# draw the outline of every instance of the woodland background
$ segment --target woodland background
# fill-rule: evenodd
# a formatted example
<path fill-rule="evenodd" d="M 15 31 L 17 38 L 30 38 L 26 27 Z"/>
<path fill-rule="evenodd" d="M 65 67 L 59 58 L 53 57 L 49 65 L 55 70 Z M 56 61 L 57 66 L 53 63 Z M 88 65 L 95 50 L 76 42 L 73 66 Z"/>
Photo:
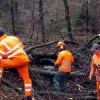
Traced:
<path fill-rule="evenodd" d="M 80 61 L 80 65 L 82 66 L 80 70 L 83 72 L 86 72 L 86 76 L 84 78 L 82 77 L 79 79 L 76 77 L 78 80 L 74 80 L 75 84 L 79 83 L 85 87 L 86 89 L 90 88 L 95 89 L 95 84 L 93 87 L 94 81 L 94 79 L 90 85 L 88 86 L 84 85 L 87 81 L 89 69 L 89 66 L 91 58 L 92 53 L 90 53 L 90 48 L 92 44 L 96 42 L 100 42 L 100 39 L 95 39 L 92 41 L 90 41 L 91 39 L 99 34 L 100 30 L 100 0 L 0 0 L 0 27 L 2 27 L 7 31 L 9 35 L 13 35 L 18 37 L 21 39 L 25 46 L 25 51 L 29 50 L 28 52 L 29 56 L 32 53 L 43 53 L 41 54 L 50 53 L 54 53 L 56 50 L 56 45 L 57 41 L 62 40 L 69 42 L 71 42 L 66 45 L 66 47 L 72 51 L 75 56 L 77 55 L 78 61 Z M 35 90 L 42 90 L 44 93 L 45 89 L 49 91 L 49 87 L 53 84 L 51 83 L 47 83 L 51 80 L 43 80 L 44 78 L 34 73 L 31 76 L 33 81 L 33 85 Z M 6 88 L 2 88 L 2 85 L 5 85 L 1 83 L 0 90 L 0 97 L 1 99 L 9 100 L 16 96 L 16 92 L 12 91 L 14 90 L 9 90 L 8 87 L 4 86 Z M 50 97 L 47 96 L 47 94 L 38 94 L 38 92 L 35 92 L 35 97 L 40 100 L 48 100 L 46 99 L 52 100 L 56 98 L 60 98 L 59 100 L 66 100 L 61 96 L 59 97 L 57 94 L 52 97 L 50 93 L 49 95 Z M 10 71 L 5 71 L 5 73 L 4 78 L 8 80 L 8 78 L 11 83 L 15 83 L 14 84 L 15 87 L 19 85 L 17 83 L 22 84 L 19 79 L 17 81 L 12 76 L 16 77 L 17 76 L 13 73 L 8 72 Z M 73 45 L 73 40 L 77 44 Z M 86 47 L 85 50 L 81 48 L 85 47 Z M 84 83 L 83 79 L 87 80 Z M 6 76 L 10 73 L 9 77 Z M 87 45 L 87 44 L 89 44 L 89 49 Z M 10 91 L 12 92 L 7 92 Z M 74 93 L 75 95 L 75 90 Z"/>

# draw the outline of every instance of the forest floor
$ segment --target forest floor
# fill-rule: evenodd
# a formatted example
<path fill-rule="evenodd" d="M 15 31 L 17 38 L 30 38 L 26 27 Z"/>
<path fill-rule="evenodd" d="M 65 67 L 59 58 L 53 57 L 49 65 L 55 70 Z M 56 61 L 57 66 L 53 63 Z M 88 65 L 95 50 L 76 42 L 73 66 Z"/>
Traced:
<path fill-rule="evenodd" d="M 39 74 L 32 72 L 30 73 L 31 75 L 32 80 L 33 84 L 33 94 L 36 100 L 92 100 L 90 96 L 94 96 L 95 98 L 95 92 L 94 94 L 95 88 L 95 79 L 91 80 L 93 81 L 91 83 L 88 79 L 88 75 L 89 69 L 90 57 L 89 59 L 87 58 L 91 56 L 90 55 L 89 50 L 85 50 L 87 51 L 82 52 L 81 61 L 82 68 L 78 69 L 78 71 L 79 69 L 81 73 L 85 72 L 86 74 L 87 75 L 83 76 L 78 77 L 80 76 L 73 77 L 73 79 L 72 80 L 68 80 L 67 85 L 68 91 L 65 95 L 65 93 L 57 93 L 53 91 L 53 88 L 52 77 L 47 77 L 43 76 L 40 74 Z M 14 90 L 8 86 L 7 86 L 1 82 L 0 85 L 0 100 L 22 100 L 22 98 L 24 98 L 19 95 L 19 97 L 18 98 L 18 93 Z M 6 71 L 5 69 L 3 78 L 7 80 L 16 87 L 20 89 L 23 85 L 23 84 L 18 74 L 15 73 L 11 71 L 7 70 Z M 77 38 L 75 38 L 80 44 L 81 47 L 83 43 L 84 45 L 88 40 L 94 36 L 94 35 L 91 34 L 89 35 L 85 33 L 85 35 L 83 32 L 83 34 L 75 36 Z M 39 67 L 35 65 L 33 65 L 31 66 L 34 67 Z M 79 48 L 78 46 L 77 48 Z"/>

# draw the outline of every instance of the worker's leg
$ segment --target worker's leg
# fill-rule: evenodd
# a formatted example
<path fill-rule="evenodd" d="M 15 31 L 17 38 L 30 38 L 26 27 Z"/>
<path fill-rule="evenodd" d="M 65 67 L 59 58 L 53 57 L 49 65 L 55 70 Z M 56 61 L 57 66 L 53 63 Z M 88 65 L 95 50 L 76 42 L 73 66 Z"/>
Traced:
<path fill-rule="evenodd" d="M 20 67 L 22 64 L 22 67 L 24 63 L 21 61 L 17 59 L 4 59 L 0 60 L 0 81 L 2 78 L 3 74 L 3 70 L 6 68 L 13 68 Z"/>
<path fill-rule="evenodd" d="M 53 80 L 55 91 L 60 92 L 61 92 L 61 85 L 63 74 L 65 72 L 57 72 L 54 77 Z"/>
<path fill-rule="evenodd" d="M 3 72 L 4 68 L 14 68 L 14 64 L 16 68 L 17 64 L 18 66 L 21 65 L 14 60 L 10 59 L 3 59 L 1 60 L 0 61 L 0 80 L 2 80 Z"/>
<path fill-rule="evenodd" d="M 67 73 L 63 72 L 62 80 L 61 85 L 61 91 L 65 93 L 66 91 L 67 93 L 67 79 L 69 75 L 69 73 Z"/>
<path fill-rule="evenodd" d="M 6 69 L 11 68 L 17 68 L 25 65 L 27 63 L 17 58 L 13 58 L 11 59 L 4 59 L 0 60 L 0 68 L 8 68 Z"/>
<path fill-rule="evenodd" d="M 18 71 L 24 82 L 25 94 L 25 96 L 32 96 L 32 82 L 29 76 L 28 64 L 24 66 L 16 69 L 18 70 Z"/>
<path fill-rule="evenodd" d="M 60 86 L 61 78 L 60 72 L 57 72 L 54 77 L 53 80 L 54 87 L 55 91 L 60 92 L 61 88 Z"/>
<path fill-rule="evenodd" d="M 100 100 L 100 81 L 96 80 L 96 83 L 97 87 L 96 85 L 97 93 L 97 99 Z"/>
<path fill-rule="evenodd" d="M 25 86 L 25 95 L 31 95 L 32 93 L 32 84 L 30 83 L 32 83 L 29 77 L 28 64 L 25 62 L 19 59 L 14 58 L 12 59 L 6 59 L 0 60 L 0 65 L 1 73 L 2 73 L 4 67 L 5 68 L 14 68 L 18 69 L 18 71 L 21 77 L 23 78 Z M 31 89 L 31 90 L 30 91 L 30 89 Z M 28 91 L 29 91 L 29 92 L 28 93 Z M 2 74 L 1 74 L 1 75 L 2 75 Z"/>

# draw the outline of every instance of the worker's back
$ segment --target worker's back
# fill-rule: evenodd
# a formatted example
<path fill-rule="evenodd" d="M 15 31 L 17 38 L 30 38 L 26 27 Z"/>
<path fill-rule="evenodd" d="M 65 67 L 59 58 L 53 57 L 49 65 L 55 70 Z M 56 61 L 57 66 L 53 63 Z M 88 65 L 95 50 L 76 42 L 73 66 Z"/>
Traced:
<path fill-rule="evenodd" d="M 3 39 L 2 37 L 2 40 L 0 42 L 0 47 L 5 54 L 6 56 L 6 58 L 11 58 L 16 57 L 20 59 L 25 61 L 29 61 L 29 60 L 24 50 L 23 49 L 23 45 L 21 41 L 16 37 L 12 36 L 9 36 L 5 35 Z"/>
<path fill-rule="evenodd" d="M 66 50 L 61 50 L 63 51 L 59 52 L 58 57 L 55 63 L 55 64 L 59 66 L 59 71 L 67 72 L 71 72 L 72 70 L 71 65 L 72 67 L 72 63 L 75 61 L 73 61 L 73 57 L 70 51 Z"/>

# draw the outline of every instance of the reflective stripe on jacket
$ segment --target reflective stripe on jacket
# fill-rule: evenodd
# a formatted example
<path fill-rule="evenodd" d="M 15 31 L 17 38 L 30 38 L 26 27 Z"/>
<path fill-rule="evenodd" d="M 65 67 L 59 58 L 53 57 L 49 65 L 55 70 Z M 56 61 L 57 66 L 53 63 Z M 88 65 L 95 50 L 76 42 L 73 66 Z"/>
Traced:
<path fill-rule="evenodd" d="M 16 57 L 27 62 L 29 62 L 29 59 L 27 55 L 23 49 L 23 45 L 21 41 L 17 38 L 13 36 L 11 36 L 3 35 L 0 39 L 0 59 L 7 58 L 11 58 Z"/>
<path fill-rule="evenodd" d="M 59 67 L 59 71 L 66 72 L 71 72 L 72 71 L 72 67 L 71 67 L 74 61 L 74 59 L 71 53 L 72 52 L 66 51 L 68 50 L 64 50 L 62 51 L 58 54 L 57 61 L 56 59 L 55 65 L 58 65 Z"/>

